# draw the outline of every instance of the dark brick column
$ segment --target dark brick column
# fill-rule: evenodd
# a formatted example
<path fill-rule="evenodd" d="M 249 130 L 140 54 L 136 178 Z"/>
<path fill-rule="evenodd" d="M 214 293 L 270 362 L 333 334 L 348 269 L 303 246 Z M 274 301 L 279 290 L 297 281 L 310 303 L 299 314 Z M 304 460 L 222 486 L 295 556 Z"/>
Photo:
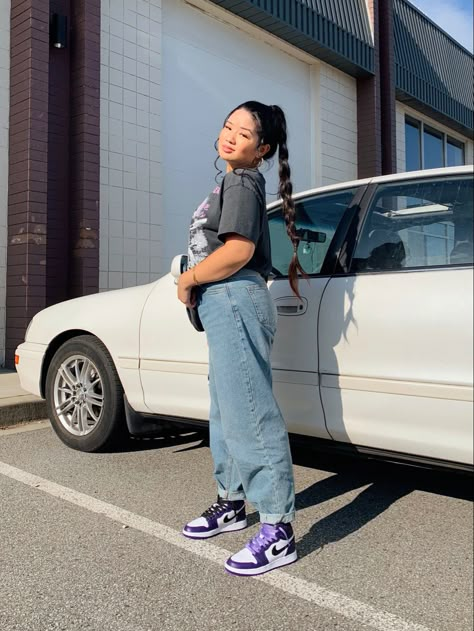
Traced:
<path fill-rule="evenodd" d="M 49 38 L 49 3 L 38 0 L 12 0 L 11 11 L 11 49 L 8 217 L 6 321 L 6 364 L 11 365 L 16 345 L 23 340 L 25 330 L 29 321 L 36 312 L 46 306 L 46 261 L 48 120 Z"/>
<path fill-rule="evenodd" d="M 12 366 L 14 350 L 23 340 L 28 323 L 39 310 L 66 298 L 98 291 L 99 261 L 99 244 L 100 68 L 100 0 L 12 0 L 11 21 L 10 126 L 6 322 L 6 366 Z M 68 43 L 65 49 L 52 48 L 49 41 L 50 15 L 53 11 L 66 16 L 69 24 Z"/>
<path fill-rule="evenodd" d="M 380 74 L 379 36 L 379 0 L 368 0 L 368 6 L 370 19 L 373 26 L 374 40 L 374 69 L 375 73 L 373 77 L 357 79 L 357 104 L 358 152 L 358 178 L 370 177 L 382 174 L 382 139 L 381 95 Z"/>
<path fill-rule="evenodd" d="M 367 4 L 374 35 L 374 77 L 357 79 L 357 112 L 358 134 L 358 177 L 363 178 L 396 172 L 396 113 L 393 16 L 393 0 L 368 0 Z"/>
<path fill-rule="evenodd" d="M 69 184 L 70 124 L 70 60 L 71 56 L 70 37 L 65 48 L 60 50 L 50 45 L 49 54 L 49 99 L 48 122 L 48 208 L 47 231 L 47 305 L 66 300 L 69 296 L 69 240 L 68 236 L 70 195 Z M 68 26 L 71 26 L 70 0 L 50 0 L 50 11 L 66 17 Z"/>
<path fill-rule="evenodd" d="M 397 169 L 396 162 L 396 105 L 394 35 L 393 0 L 379 0 L 379 21 L 380 73 L 381 99 L 381 124 L 382 146 L 382 174 L 388 174 L 395 173 Z"/>
<path fill-rule="evenodd" d="M 100 147 L 100 0 L 74 0 L 72 7 L 74 27 L 71 44 L 72 65 L 71 82 L 71 168 L 70 191 L 71 195 L 70 224 L 69 295 L 73 297 L 97 292 L 99 288 L 99 233 Z"/>

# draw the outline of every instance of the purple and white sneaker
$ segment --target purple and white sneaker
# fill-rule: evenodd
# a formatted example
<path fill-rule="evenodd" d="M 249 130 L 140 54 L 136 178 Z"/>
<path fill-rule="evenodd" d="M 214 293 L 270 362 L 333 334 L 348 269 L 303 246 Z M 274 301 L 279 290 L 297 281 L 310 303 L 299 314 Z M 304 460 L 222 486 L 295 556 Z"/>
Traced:
<path fill-rule="evenodd" d="M 251 576 L 258 575 L 279 567 L 295 562 L 297 558 L 293 529 L 290 523 L 263 524 L 258 534 L 239 552 L 229 558 L 225 564 L 226 570 L 233 574 Z"/>
<path fill-rule="evenodd" d="M 245 510 L 245 502 L 241 500 L 234 501 L 222 499 L 218 497 L 217 501 L 210 507 L 198 518 L 186 524 L 182 532 L 185 536 L 196 539 L 202 539 L 212 537 L 221 533 L 241 530 L 247 527 L 247 522 Z"/>

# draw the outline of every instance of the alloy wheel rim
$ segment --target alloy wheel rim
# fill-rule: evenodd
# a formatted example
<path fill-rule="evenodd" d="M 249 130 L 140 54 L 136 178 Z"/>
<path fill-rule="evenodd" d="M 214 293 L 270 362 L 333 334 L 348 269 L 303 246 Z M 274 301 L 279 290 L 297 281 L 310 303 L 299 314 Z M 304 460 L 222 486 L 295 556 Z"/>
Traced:
<path fill-rule="evenodd" d="M 69 357 L 62 362 L 56 373 L 53 389 L 54 408 L 58 419 L 63 427 L 70 433 L 76 436 L 85 436 L 91 433 L 99 424 L 103 414 L 104 399 L 102 378 L 95 364 L 87 356 L 76 354 Z"/>

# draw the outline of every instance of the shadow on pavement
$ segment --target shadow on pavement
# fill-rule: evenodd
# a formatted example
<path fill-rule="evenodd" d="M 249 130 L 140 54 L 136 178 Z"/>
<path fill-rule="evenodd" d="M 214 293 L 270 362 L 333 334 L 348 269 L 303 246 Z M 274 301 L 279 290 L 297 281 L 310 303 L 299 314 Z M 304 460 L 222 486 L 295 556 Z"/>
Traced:
<path fill-rule="evenodd" d="M 416 490 L 464 500 L 473 500 L 472 476 L 455 472 L 434 470 L 337 453 L 333 453 L 292 444 L 293 464 L 332 474 L 296 494 L 296 511 L 312 507 L 355 490 L 362 489 L 351 502 L 318 521 L 298 541 L 298 553 L 301 558 L 322 549 L 325 545 L 339 541 L 363 527 L 400 499 Z M 175 447 L 174 454 L 209 447 L 209 437 L 207 429 L 190 427 L 177 430 L 167 429 L 160 437 L 131 439 L 126 451 L 136 451 Z M 249 512 L 248 522 L 251 527 L 258 522 L 258 512 Z"/>
<path fill-rule="evenodd" d="M 454 498 L 473 501 L 472 477 L 453 472 L 433 470 L 375 460 L 366 460 L 361 457 L 335 455 L 298 448 L 293 450 L 294 464 L 324 471 L 334 474 L 315 483 L 296 495 L 296 510 L 308 508 L 361 488 L 361 492 L 349 503 L 315 523 L 310 529 L 298 542 L 298 551 L 301 558 L 321 549 L 327 544 L 336 542 L 355 532 L 380 515 L 398 500 L 414 491 L 421 491 Z"/>
<path fill-rule="evenodd" d="M 182 445 L 191 445 L 182 449 L 178 449 L 173 453 L 178 453 L 184 451 L 189 451 L 209 446 L 209 438 L 207 430 L 196 429 L 195 427 L 182 429 L 182 428 L 176 430 L 170 429 L 166 429 L 159 435 L 151 437 L 130 437 L 126 444 L 121 446 L 120 451 L 124 453 L 127 452 L 134 452 L 152 450 L 173 447 L 178 447 Z"/>

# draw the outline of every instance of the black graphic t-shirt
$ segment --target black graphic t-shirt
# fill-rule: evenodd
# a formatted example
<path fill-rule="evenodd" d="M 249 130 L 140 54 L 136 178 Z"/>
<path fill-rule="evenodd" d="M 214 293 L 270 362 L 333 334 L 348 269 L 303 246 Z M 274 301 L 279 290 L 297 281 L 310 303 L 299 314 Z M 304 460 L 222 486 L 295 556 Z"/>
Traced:
<path fill-rule="evenodd" d="M 245 266 L 258 272 L 267 277 L 272 269 L 269 231 L 265 200 L 265 181 L 258 169 L 238 169 L 226 173 L 222 183 L 214 188 L 193 214 L 190 227 L 188 254 L 188 268 L 193 267 L 225 243 L 226 234 L 236 233 L 252 241 L 256 245 L 253 257 Z"/>

